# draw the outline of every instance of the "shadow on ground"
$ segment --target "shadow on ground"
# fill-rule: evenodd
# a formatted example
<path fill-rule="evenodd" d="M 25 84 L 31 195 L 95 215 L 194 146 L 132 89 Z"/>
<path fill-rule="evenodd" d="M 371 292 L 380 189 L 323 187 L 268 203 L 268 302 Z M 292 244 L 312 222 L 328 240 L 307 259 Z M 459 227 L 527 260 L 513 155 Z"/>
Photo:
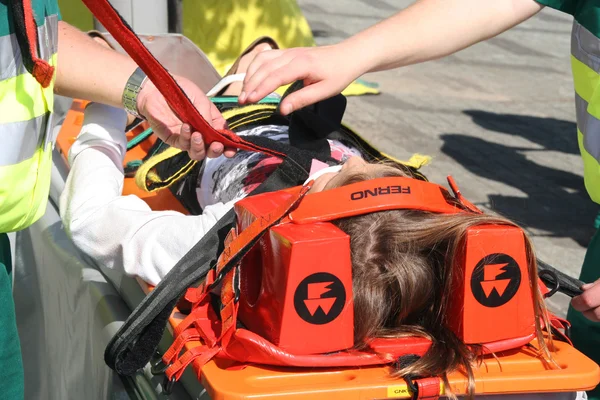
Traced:
<path fill-rule="evenodd" d="M 526 197 L 513 196 L 500 193 L 489 195 L 490 206 L 495 211 L 527 227 L 543 230 L 550 237 L 570 237 L 585 248 L 595 230 L 593 226 L 594 219 L 598 212 L 598 205 L 592 202 L 585 189 L 582 177 L 571 171 L 565 165 L 565 170 L 546 165 L 540 165 L 526 158 L 525 152 L 537 151 L 536 149 L 515 147 L 489 142 L 481 138 L 455 133 L 441 134 L 443 142 L 442 152 L 473 173 L 484 178 L 503 183 L 525 193 Z M 494 113 L 476 110 L 468 110 L 463 113 L 470 116 L 474 122 L 486 129 L 510 135 L 523 137 L 543 147 L 540 151 L 556 151 L 572 154 L 578 154 L 574 123 L 557 119 Z M 576 165 L 573 169 L 582 167 Z"/>

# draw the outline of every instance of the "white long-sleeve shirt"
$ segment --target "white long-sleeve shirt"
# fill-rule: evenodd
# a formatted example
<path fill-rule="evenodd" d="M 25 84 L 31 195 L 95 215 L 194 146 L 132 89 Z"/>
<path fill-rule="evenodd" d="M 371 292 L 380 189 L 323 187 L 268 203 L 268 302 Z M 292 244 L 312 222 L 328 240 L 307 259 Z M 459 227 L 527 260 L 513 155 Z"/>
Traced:
<path fill-rule="evenodd" d="M 145 201 L 134 195 L 122 196 L 124 179 L 123 162 L 127 145 L 124 131 L 126 124 L 126 113 L 122 110 L 99 104 L 90 104 L 86 110 L 81 132 L 68 153 L 71 169 L 60 200 L 60 210 L 61 218 L 68 234 L 78 248 L 92 258 L 102 267 L 139 277 L 155 286 L 170 270 L 238 200 L 244 197 L 273 171 L 281 160 L 263 154 L 240 151 L 232 158 L 206 159 L 203 172 L 199 179 L 197 191 L 198 202 L 203 209 L 202 215 L 192 216 L 173 211 L 152 211 Z M 243 135 L 260 135 L 276 140 L 288 141 L 286 126 L 263 126 L 239 133 Z M 332 156 L 343 162 L 347 157 L 360 154 L 357 150 L 337 141 L 330 141 Z"/>
<path fill-rule="evenodd" d="M 77 247 L 101 265 L 111 269 L 124 271 L 128 275 L 137 276 L 155 286 L 187 252 L 233 205 L 234 200 L 226 204 L 218 202 L 204 208 L 202 215 L 192 216 L 173 211 L 154 211 L 142 200 L 135 195 L 121 196 L 124 180 L 123 162 L 126 150 L 126 139 L 124 133 L 127 118 L 124 111 L 99 104 L 91 104 L 86 110 L 82 129 L 69 154 L 70 172 L 60 200 L 60 213 L 67 232 Z"/>

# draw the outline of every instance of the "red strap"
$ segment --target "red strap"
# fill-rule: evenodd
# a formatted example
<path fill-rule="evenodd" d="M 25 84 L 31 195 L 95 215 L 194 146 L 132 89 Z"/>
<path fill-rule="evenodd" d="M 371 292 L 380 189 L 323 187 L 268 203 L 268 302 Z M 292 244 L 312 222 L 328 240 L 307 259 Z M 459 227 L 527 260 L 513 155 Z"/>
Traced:
<path fill-rule="evenodd" d="M 29 44 L 29 48 L 28 50 L 33 63 L 33 67 L 32 74 L 41 85 L 45 88 L 47 88 L 51 82 L 54 72 L 54 67 L 44 60 L 37 57 L 37 29 L 33 14 L 31 3 L 31 0 L 23 0 L 22 6 L 23 6 L 25 28 Z"/>
<path fill-rule="evenodd" d="M 219 257 L 217 264 L 217 270 L 219 274 L 225 266 L 231 259 L 235 257 L 250 244 L 283 218 L 291 212 L 305 196 L 312 186 L 312 181 L 306 185 L 293 188 L 289 192 L 292 196 L 289 200 L 283 203 L 272 211 L 265 215 L 261 215 L 235 237 L 223 251 Z"/>
<path fill-rule="evenodd" d="M 194 324 L 195 321 L 203 314 L 205 314 L 205 310 L 201 307 L 194 307 L 189 315 L 174 328 L 174 332 L 175 336 L 180 334 Z"/>
<path fill-rule="evenodd" d="M 276 151 L 257 146 L 242 139 L 232 132 L 228 130 L 217 131 L 204 119 L 174 79 L 141 42 L 136 35 L 107 0 L 83 0 L 84 3 L 93 14 L 146 74 L 164 97 L 171 108 L 181 120 L 191 125 L 194 129 L 202 134 L 207 145 L 213 142 L 220 142 L 226 147 L 230 147 L 273 155 L 284 159 L 285 155 Z"/>
<path fill-rule="evenodd" d="M 219 323 L 200 323 L 203 321 L 205 322 L 211 319 L 209 314 L 211 305 L 209 304 L 209 300 L 207 297 L 206 301 L 195 306 L 190 314 L 174 328 L 174 335 L 176 339 L 181 334 L 191 329 L 196 330 L 203 343 L 209 346 L 214 346 L 217 340 L 218 331 L 215 330 L 219 329 Z"/>
<path fill-rule="evenodd" d="M 238 272 L 237 268 L 233 268 L 224 278 L 221 290 L 221 297 L 222 307 L 220 312 L 222 328 L 221 335 L 219 339 L 223 347 L 227 347 L 232 335 L 236 328 L 237 318 L 237 313 L 239 305 L 235 298 L 235 277 Z"/>
<path fill-rule="evenodd" d="M 398 209 L 415 209 L 439 213 L 453 214 L 467 212 L 451 203 L 446 199 L 450 195 L 446 189 L 436 184 L 406 177 L 388 177 L 386 178 L 379 178 L 343 186 L 332 190 L 323 191 L 306 196 L 302 203 L 289 215 L 289 219 L 295 224 L 303 224 L 327 221 L 379 211 Z"/>
<path fill-rule="evenodd" d="M 554 327 L 553 333 L 558 336 L 563 340 L 570 344 L 572 346 L 573 344 L 568 334 L 570 330 L 571 324 L 569 321 L 558 317 L 550 313 L 549 318 L 550 326 Z M 560 329 L 564 329 L 565 333 L 561 332 Z"/>
<path fill-rule="evenodd" d="M 418 388 L 418 395 L 414 400 L 426 399 L 430 399 L 437 400 L 440 396 L 440 383 L 441 381 L 439 377 L 433 377 L 420 379 L 414 381 Z"/>
<path fill-rule="evenodd" d="M 449 175 L 447 178 L 447 180 L 456 198 L 460 201 L 462 205 L 469 209 L 471 211 L 480 214 L 484 213 L 476 207 L 476 206 L 471 203 L 465 198 L 462 195 L 453 177 Z"/>
<path fill-rule="evenodd" d="M 201 338 L 199 332 L 195 329 L 189 329 L 176 336 L 175 340 L 171 346 L 165 353 L 162 358 L 164 364 L 169 365 L 176 359 L 181 351 L 184 347 L 187 342 L 192 341 L 196 341 Z"/>
<path fill-rule="evenodd" d="M 166 376 L 170 381 L 174 376 L 175 380 L 179 380 L 185 369 L 190 363 L 197 359 L 200 364 L 200 368 L 208 362 L 220 351 L 220 347 L 215 347 L 209 348 L 206 346 L 197 346 L 188 351 L 165 371 Z"/>

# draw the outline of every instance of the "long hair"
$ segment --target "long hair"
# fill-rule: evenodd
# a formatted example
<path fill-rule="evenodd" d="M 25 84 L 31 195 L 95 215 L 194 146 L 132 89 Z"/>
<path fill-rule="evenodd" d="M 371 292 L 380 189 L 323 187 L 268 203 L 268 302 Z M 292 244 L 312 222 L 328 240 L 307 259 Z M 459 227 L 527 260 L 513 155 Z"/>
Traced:
<path fill-rule="evenodd" d="M 494 216 L 474 213 L 440 214 L 416 210 L 394 210 L 373 213 L 336 220 L 334 224 L 350 236 L 351 254 L 353 273 L 355 348 L 365 348 L 370 338 L 383 337 L 421 336 L 432 340 L 432 345 L 425 355 L 409 365 L 397 366 L 394 373 L 398 377 L 411 376 L 440 376 L 449 390 L 447 374 L 459 369 L 468 377 L 468 396 L 472 397 L 474 390 L 473 366 L 482 354 L 482 347 L 477 345 L 466 346 L 448 327 L 448 305 L 453 292 L 452 272 L 453 260 L 469 227 L 482 224 L 490 224 L 516 226 L 513 222 Z M 547 313 L 538 284 L 537 267 L 531 241 L 525 236 L 530 283 L 533 296 L 536 335 L 540 344 L 540 354 L 548 360 L 552 361 L 542 330 L 542 323 L 548 324 Z M 391 164 L 375 170 L 376 177 L 359 173 L 349 176 L 339 186 L 376 178 L 397 176 L 414 177 L 408 168 Z"/>

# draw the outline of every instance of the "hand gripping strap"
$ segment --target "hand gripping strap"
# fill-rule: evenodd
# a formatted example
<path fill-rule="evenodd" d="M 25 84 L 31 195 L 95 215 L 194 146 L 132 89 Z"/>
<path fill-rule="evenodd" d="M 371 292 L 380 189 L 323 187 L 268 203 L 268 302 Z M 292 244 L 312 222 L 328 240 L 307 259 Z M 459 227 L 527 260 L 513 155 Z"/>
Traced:
<path fill-rule="evenodd" d="M 228 130 L 217 131 L 204 119 L 174 79 L 142 43 L 130 27 L 110 4 L 108 0 L 82 0 L 88 8 L 146 74 L 163 96 L 176 115 L 184 122 L 189 123 L 194 129 L 202 134 L 206 145 L 215 142 L 220 142 L 226 147 L 230 147 L 257 152 L 260 152 L 282 158 L 284 154 L 246 142 L 234 133 Z"/>

